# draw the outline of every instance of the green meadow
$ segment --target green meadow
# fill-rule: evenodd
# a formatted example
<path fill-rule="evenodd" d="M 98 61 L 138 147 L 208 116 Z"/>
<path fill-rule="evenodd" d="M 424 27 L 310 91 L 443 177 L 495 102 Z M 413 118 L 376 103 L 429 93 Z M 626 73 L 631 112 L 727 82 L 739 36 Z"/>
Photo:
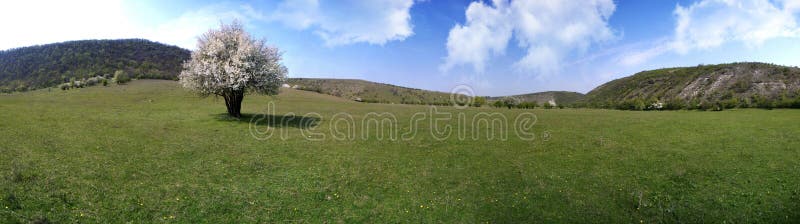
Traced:
<path fill-rule="evenodd" d="M 199 98 L 171 81 L 138 80 L 125 85 L 100 86 L 64 91 L 53 88 L 21 93 L 0 95 L 0 223 L 56 222 L 63 223 L 418 223 L 422 222 L 481 223 L 581 222 L 586 223 L 790 223 L 800 219 L 800 110 L 772 110 L 750 109 L 715 112 L 683 111 L 628 111 L 577 109 L 515 109 L 438 107 L 437 112 L 453 114 L 453 119 L 443 122 L 455 131 L 464 129 L 467 137 L 477 133 L 478 139 L 457 137 L 436 138 L 430 125 L 413 125 L 414 115 L 431 111 L 429 106 L 389 104 L 365 104 L 313 92 L 285 89 L 276 97 L 249 95 L 244 98 L 242 120 L 226 117 L 223 99 Z M 498 113 L 508 118 L 506 125 L 512 129 L 514 118 L 525 112 L 536 115 L 536 123 L 528 130 L 536 137 L 523 139 L 510 130 L 505 140 L 484 135 L 502 133 L 482 125 L 460 124 L 457 114 L 470 118 L 483 113 Z M 331 130 L 347 127 L 330 121 L 338 114 L 353 116 L 354 139 L 336 139 Z M 372 112 L 393 114 L 397 125 L 366 129 L 361 120 Z M 391 139 L 379 133 L 394 130 L 400 133 L 417 133 L 412 137 Z M 253 131 L 273 130 L 271 138 L 254 136 Z M 290 119 L 289 112 L 305 119 Z M 324 139 L 309 139 L 323 134 Z"/>

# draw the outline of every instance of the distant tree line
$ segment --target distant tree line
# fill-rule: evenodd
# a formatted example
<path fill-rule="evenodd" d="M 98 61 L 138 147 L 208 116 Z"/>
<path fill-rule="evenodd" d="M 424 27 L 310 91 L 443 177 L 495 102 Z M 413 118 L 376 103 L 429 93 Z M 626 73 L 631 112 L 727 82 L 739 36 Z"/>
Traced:
<path fill-rule="evenodd" d="M 580 102 L 571 106 L 581 108 L 598 108 L 628 110 L 638 110 L 642 111 L 649 110 L 699 110 L 703 111 L 707 110 L 718 111 L 737 108 L 760 108 L 764 109 L 785 108 L 800 108 L 800 93 L 794 94 L 789 94 L 785 92 L 776 97 L 769 97 L 757 94 L 747 97 L 731 97 L 713 101 L 707 100 L 701 100 L 696 98 L 690 99 L 686 99 L 674 98 L 665 100 L 661 100 L 652 98 L 647 99 L 638 97 L 617 102 L 613 101 L 589 103 Z"/>
<path fill-rule="evenodd" d="M 540 107 L 546 109 L 552 109 L 557 108 L 562 109 L 566 107 L 565 105 L 556 105 L 549 102 L 545 102 L 541 104 L 536 101 L 523 101 L 515 97 L 504 97 L 500 99 L 495 101 L 491 105 L 496 108 L 521 109 L 534 109 Z"/>
<path fill-rule="evenodd" d="M 126 39 L 122 40 L 90 40 L 74 41 L 18 48 L 0 51 L 0 92 L 24 91 L 66 84 L 85 84 L 102 79 L 108 79 L 118 71 L 122 71 L 130 78 L 168 79 L 175 80 L 182 68 L 182 63 L 189 58 L 189 50 L 141 39 Z"/>

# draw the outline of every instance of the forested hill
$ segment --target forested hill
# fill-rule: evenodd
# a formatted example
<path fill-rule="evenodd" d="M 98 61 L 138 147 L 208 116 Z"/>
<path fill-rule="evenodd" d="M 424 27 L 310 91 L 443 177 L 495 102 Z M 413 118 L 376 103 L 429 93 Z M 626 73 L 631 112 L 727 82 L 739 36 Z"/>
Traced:
<path fill-rule="evenodd" d="M 0 51 L 0 92 L 19 91 L 55 86 L 61 83 L 67 82 L 72 78 L 79 79 L 112 74 L 119 69 L 128 73 L 133 78 L 175 79 L 181 70 L 182 62 L 190 58 L 190 50 L 142 39 L 122 39 L 120 40 L 82 40 L 18 48 Z"/>
<path fill-rule="evenodd" d="M 731 64 L 705 65 L 692 67 L 668 68 L 642 72 L 606 83 L 589 92 L 584 99 L 588 106 L 609 108 L 641 110 L 656 105 L 665 109 L 715 109 L 751 107 L 771 108 L 776 107 L 800 107 L 800 68 L 761 63 L 729 63 Z"/>

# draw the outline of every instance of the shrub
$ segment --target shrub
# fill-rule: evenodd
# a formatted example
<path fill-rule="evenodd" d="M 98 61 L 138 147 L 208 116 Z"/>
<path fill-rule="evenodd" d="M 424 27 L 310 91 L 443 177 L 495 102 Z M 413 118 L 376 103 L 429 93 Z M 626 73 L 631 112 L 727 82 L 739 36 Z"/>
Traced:
<path fill-rule="evenodd" d="M 536 107 L 536 103 L 534 102 L 521 102 L 515 107 L 522 109 L 532 109 Z"/>
<path fill-rule="evenodd" d="M 69 83 L 64 83 L 60 85 L 59 84 L 59 88 L 62 90 L 67 90 L 71 88 L 71 84 Z"/>
<path fill-rule="evenodd" d="M 734 97 L 727 100 L 720 102 L 723 108 L 727 109 L 731 109 L 736 107 L 740 105 L 739 99 Z"/>
<path fill-rule="evenodd" d="M 102 85 L 104 86 L 108 86 L 108 80 L 106 79 L 102 79 Z"/>
<path fill-rule="evenodd" d="M 486 98 L 484 97 L 474 97 L 473 101 L 472 106 L 476 107 L 480 107 L 485 104 L 486 104 Z"/>
<path fill-rule="evenodd" d="M 796 98 L 793 102 L 791 106 L 791 108 L 800 108 L 800 97 L 799 97 L 797 98 Z"/>
<path fill-rule="evenodd" d="M 646 109 L 646 105 L 645 101 L 641 98 L 639 98 L 637 97 L 633 102 L 633 110 L 640 110 L 638 111 L 644 110 Z"/>
<path fill-rule="evenodd" d="M 513 97 L 504 97 L 501 101 L 503 102 L 503 106 L 504 105 L 509 109 L 516 107 L 519 101 L 519 100 Z"/>
<path fill-rule="evenodd" d="M 499 101 L 493 101 L 495 102 L 491 105 L 497 108 L 503 107 L 505 106 L 502 101 L 498 100 Z"/>
<path fill-rule="evenodd" d="M 96 77 L 94 77 L 86 79 L 85 84 L 87 86 L 92 86 L 96 85 L 99 81 Z"/>
<path fill-rule="evenodd" d="M 678 98 L 667 99 L 663 106 L 663 109 L 666 110 L 679 110 L 684 109 L 686 105 L 683 101 Z"/>
<path fill-rule="evenodd" d="M 776 107 L 776 103 L 769 100 L 767 97 L 756 94 L 752 96 L 752 101 L 755 106 L 759 108 L 770 109 L 774 109 L 772 108 Z"/>
<path fill-rule="evenodd" d="M 123 84 L 128 82 L 131 80 L 127 73 L 121 70 L 117 70 L 114 75 L 114 81 L 118 84 Z"/>

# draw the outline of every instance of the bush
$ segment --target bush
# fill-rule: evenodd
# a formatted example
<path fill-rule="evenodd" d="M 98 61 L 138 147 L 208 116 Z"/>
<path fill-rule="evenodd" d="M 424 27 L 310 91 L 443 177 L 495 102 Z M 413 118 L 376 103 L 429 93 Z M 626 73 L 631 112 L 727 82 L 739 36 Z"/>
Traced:
<path fill-rule="evenodd" d="M 725 109 L 731 109 L 736 107 L 740 105 L 739 99 L 734 97 L 727 100 L 720 102 L 721 106 Z"/>
<path fill-rule="evenodd" d="M 108 86 L 108 80 L 106 79 L 102 79 L 102 85 L 104 86 Z"/>
<path fill-rule="evenodd" d="M 505 106 L 503 102 L 499 100 L 497 101 L 495 101 L 492 105 L 497 108 L 503 107 Z"/>
<path fill-rule="evenodd" d="M 121 70 L 117 70 L 114 75 L 114 81 L 118 84 L 123 84 L 128 82 L 131 80 L 127 73 Z"/>
<path fill-rule="evenodd" d="M 476 107 L 480 107 L 485 104 L 486 104 L 486 98 L 484 97 L 474 97 L 473 101 L 472 106 Z"/>
<path fill-rule="evenodd" d="M 64 83 L 60 85 L 59 84 L 59 88 L 62 90 L 69 90 L 71 88 L 71 84 L 69 83 Z"/>
<path fill-rule="evenodd" d="M 755 104 L 755 107 L 766 109 L 772 109 L 776 107 L 776 103 L 769 100 L 767 97 L 756 94 L 752 96 L 752 103 Z"/>
<path fill-rule="evenodd" d="M 790 107 L 793 108 L 800 108 L 800 97 L 799 97 L 795 99 Z"/>
<path fill-rule="evenodd" d="M 99 81 L 96 77 L 91 77 L 93 78 L 87 78 L 85 82 L 86 86 L 92 86 L 96 85 Z"/>
<path fill-rule="evenodd" d="M 503 102 L 503 106 L 504 105 L 509 109 L 516 107 L 519 102 L 519 100 L 513 97 L 504 97 L 501 101 Z"/>
<path fill-rule="evenodd" d="M 521 102 L 515 107 L 522 109 L 533 109 L 537 106 L 536 102 Z"/>

